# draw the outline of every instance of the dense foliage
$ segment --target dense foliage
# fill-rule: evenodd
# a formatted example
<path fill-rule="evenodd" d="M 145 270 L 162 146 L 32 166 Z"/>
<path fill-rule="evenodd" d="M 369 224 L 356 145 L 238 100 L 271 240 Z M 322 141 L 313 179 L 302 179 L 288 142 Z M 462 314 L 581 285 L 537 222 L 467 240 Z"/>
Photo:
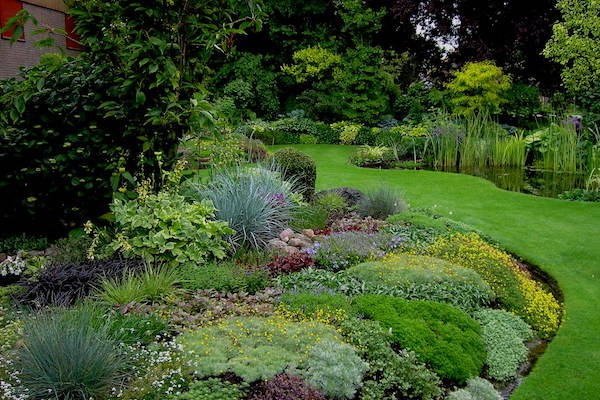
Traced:
<path fill-rule="evenodd" d="M 427 301 L 408 301 L 392 297 L 370 295 L 357 297 L 357 308 L 369 318 L 379 322 L 387 329 L 391 329 L 394 343 L 413 350 L 419 359 L 427 364 L 443 379 L 464 383 L 469 377 L 477 376 L 485 360 L 485 349 L 480 336 L 480 328 L 474 320 L 466 313 L 448 305 Z"/>

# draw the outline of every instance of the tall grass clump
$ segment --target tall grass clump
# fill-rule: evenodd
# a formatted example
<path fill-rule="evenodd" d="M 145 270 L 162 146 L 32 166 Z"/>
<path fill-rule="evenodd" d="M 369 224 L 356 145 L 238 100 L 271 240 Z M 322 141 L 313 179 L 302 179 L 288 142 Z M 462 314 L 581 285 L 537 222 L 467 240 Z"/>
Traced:
<path fill-rule="evenodd" d="M 124 305 L 132 303 L 158 300 L 162 298 L 173 291 L 178 280 L 178 275 L 175 269 L 163 267 L 156 267 L 148 266 L 142 273 L 137 274 L 132 271 L 125 272 L 121 278 L 111 279 L 104 279 L 98 292 L 98 298 L 106 304 Z"/>
<path fill-rule="evenodd" d="M 244 247 L 255 248 L 264 248 L 269 240 L 277 236 L 284 227 L 288 226 L 297 207 L 299 198 L 294 192 L 294 179 L 284 180 L 280 171 L 275 167 L 268 168 L 264 166 L 252 167 L 237 166 L 233 168 L 218 170 L 205 185 L 194 179 L 188 184 L 185 191 L 188 198 L 197 201 L 204 199 L 211 199 L 216 209 L 215 215 L 217 219 L 227 221 L 235 233 L 229 236 L 228 240 L 234 248 Z"/>
<path fill-rule="evenodd" d="M 439 115 L 434 122 L 436 127 L 430 135 L 431 152 L 434 166 L 445 169 L 459 167 L 473 167 L 484 168 L 488 166 L 524 166 L 526 157 L 526 143 L 522 135 L 512 135 L 485 113 L 477 113 L 459 119 L 443 114 Z"/>
<path fill-rule="evenodd" d="M 522 132 L 514 136 L 505 137 L 497 136 L 494 144 L 492 158 L 492 164 L 495 166 L 503 166 L 524 167 L 525 165 L 527 153 L 527 145 Z"/>
<path fill-rule="evenodd" d="M 584 160 L 578 160 L 578 149 L 580 140 L 574 123 L 562 123 L 552 122 L 550 125 L 535 132 L 527 138 L 528 144 L 534 149 L 537 164 L 544 169 L 554 171 L 575 172 L 583 167 Z"/>
<path fill-rule="evenodd" d="M 71 309 L 52 309 L 41 314 L 30 317 L 26 322 L 23 332 L 23 343 L 16 355 L 15 366 L 20 373 L 21 384 L 26 388 L 30 399 L 62 399 L 66 400 L 105 399 L 112 388 L 120 384 L 127 361 L 119 354 L 115 340 L 109 335 L 109 325 L 100 318 L 95 308 L 88 306 Z"/>
<path fill-rule="evenodd" d="M 458 165 L 459 149 L 464 133 L 460 126 L 446 114 L 439 114 L 435 120 L 436 127 L 429 135 L 429 140 L 433 161 L 434 168 L 454 168 Z"/>
<path fill-rule="evenodd" d="M 396 214 L 406 209 L 406 205 L 398 193 L 389 187 L 380 187 L 376 189 L 368 191 L 362 198 L 358 204 L 357 209 L 358 213 L 362 216 L 370 216 L 376 219 L 384 219 L 391 215 Z"/>

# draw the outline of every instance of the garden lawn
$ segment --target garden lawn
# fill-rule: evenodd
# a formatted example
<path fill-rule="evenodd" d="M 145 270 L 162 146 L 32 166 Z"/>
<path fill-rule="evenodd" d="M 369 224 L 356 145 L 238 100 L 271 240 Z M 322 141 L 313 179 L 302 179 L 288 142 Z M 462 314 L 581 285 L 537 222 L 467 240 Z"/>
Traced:
<path fill-rule="evenodd" d="M 523 400 L 587 400 L 599 397 L 600 388 L 600 204 L 564 201 L 501 190 L 489 181 L 467 175 L 426 171 L 364 169 L 348 164 L 348 156 L 355 148 L 348 146 L 324 145 L 293 145 L 315 158 L 317 165 L 317 189 L 344 186 L 366 189 L 380 185 L 390 185 L 402 191 L 407 202 L 412 207 L 435 208 L 438 213 L 471 225 L 489 234 L 509 250 L 527 261 L 537 265 L 557 279 L 565 295 L 565 316 L 562 326 L 544 354 L 538 361 L 530 374 L 513 394 L 512 399 Z M 276 148 L 290 146 L 272 146 Z"/>

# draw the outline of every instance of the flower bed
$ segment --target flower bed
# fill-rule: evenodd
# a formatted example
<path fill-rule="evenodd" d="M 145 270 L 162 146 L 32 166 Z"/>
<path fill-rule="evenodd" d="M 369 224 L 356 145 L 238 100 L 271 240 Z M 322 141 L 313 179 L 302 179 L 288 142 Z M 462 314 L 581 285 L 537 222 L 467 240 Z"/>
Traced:
<path fill-rule="evenodd" d="M 25 259 L 19 271 L 23 281 L 0 290 L 0 332 L 2 336 L 0 364 L 0 391 L 6 399 L 79 398 L 110 399 L 357 399 L 374 400 L 390 398 L 454 399 L 481 393 L 497 399 L 496 389 L 516 379 L 522 364 L 528 360 L 528 340 L 550 340 L 560 324 L 561 306 L 555 297 L 520 262 L 467 226 L 426 212 L 408 211 L 380 220 L 403 203 L 394 194 L 368 195 L 350 205 L 343 196 L 317 195 L 307 204 L 277 172 L 238 170 L 227 176 L 228 186 L 245 185 L 252 176 L 252 193 L 271 196 L 256 206 L 266 213 L 268 204 L 283 206 L 270 194 L 285 189 L 286 222 L 294 218 L 294 208 L 325 210 L 328 214 L 326 226 L 313 232 L 310 218 L 299 219 L 297 230 L 311 235 L 310 242 L 285 255 L 263 247 L 274 231 L 282 233 L 278 238 L 303 237 L 286 226 L 264 226 L 237 216 L 233 210 L 255 207 L 240 197 L 227 215 L 236 232 L 217 218 L 211 203 L 201 196 L 211 185 L 187 183 L 187 200 L 167 192 L 155 198 L 177 200 L 168 202 L 173 218 L 141 199 L 119 200 L 116 227 L 126 226 L 122 231 L 94 230 L 93 239 L 60 243 L 65 251 L 42 262 Z M 93 261 L 81 260 L 82 248 L 92 247 L 95 258 L 112 257 Z M 16 301 L 34 308 L 28 317 L 16 310 Z M 188 218 L 195 222 L 195 232 L 191 236 L 184 233 Z M 137 216 L 151 211 L 157 217 L 152 221 Z M 177 240 L 160 232 L 177 229 Z M 131 233 L 141 230 L 145 239 Z"/>

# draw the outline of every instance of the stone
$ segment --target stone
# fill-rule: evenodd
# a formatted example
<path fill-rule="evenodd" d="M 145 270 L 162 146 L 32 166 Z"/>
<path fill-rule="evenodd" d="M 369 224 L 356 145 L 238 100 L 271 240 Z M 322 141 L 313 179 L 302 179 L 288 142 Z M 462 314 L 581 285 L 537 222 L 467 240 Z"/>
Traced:
<path fill-rule="evenodd" d="M 300 251 L 297 247 L 290 246 L 286 246 L 284 249 L 285 252 L 289 255 L 297 253 Z"/>
<path fill-rule="evenodd" d="M 6 253 L 0 253 L 0 262 L 4 261 L 5 259 L 6 261 L 7 255 Z"/>
<path fill-rule="evenodd" d="M 272 239 L 267 242 L 269 248 L 278 249 L 285 249 L 286 246 L 287 248 L 287 244 L 283 241 L 279 239 Z"/>
<path fill-rule="evenodd" d="M 280 233 L 279 237 L 282 241 L 287 242 L 294 234 L 293 230 L 289 228 L 287 228 Z"/>
<path fill-rule="evenodd" d="M 302 232 L 307 238 L 312 239 L 314 238 L 315 234 L 313 230 L 311 229 L 304 229 Z"/>
<path fill-rule="evenodd" d="M 295 238 L 299 239 L 304 242 L 311 242 L 311 239 L 305 235 L 300 233 L 295 235 Z"/>
<path fill-rule="evenodd" d="M 289 239 L 288 244 L 290 246 L 298 247 L 302 247 L 304 241 L 299 238 L 295 237 L 293 237 Z"/>
<path fill-rule="evenodd" d="M 43 256 L 45 255 L 45 251 L 41 250 L 30 250 L 28 253 L 30 257 L 36 257 Z"/>

